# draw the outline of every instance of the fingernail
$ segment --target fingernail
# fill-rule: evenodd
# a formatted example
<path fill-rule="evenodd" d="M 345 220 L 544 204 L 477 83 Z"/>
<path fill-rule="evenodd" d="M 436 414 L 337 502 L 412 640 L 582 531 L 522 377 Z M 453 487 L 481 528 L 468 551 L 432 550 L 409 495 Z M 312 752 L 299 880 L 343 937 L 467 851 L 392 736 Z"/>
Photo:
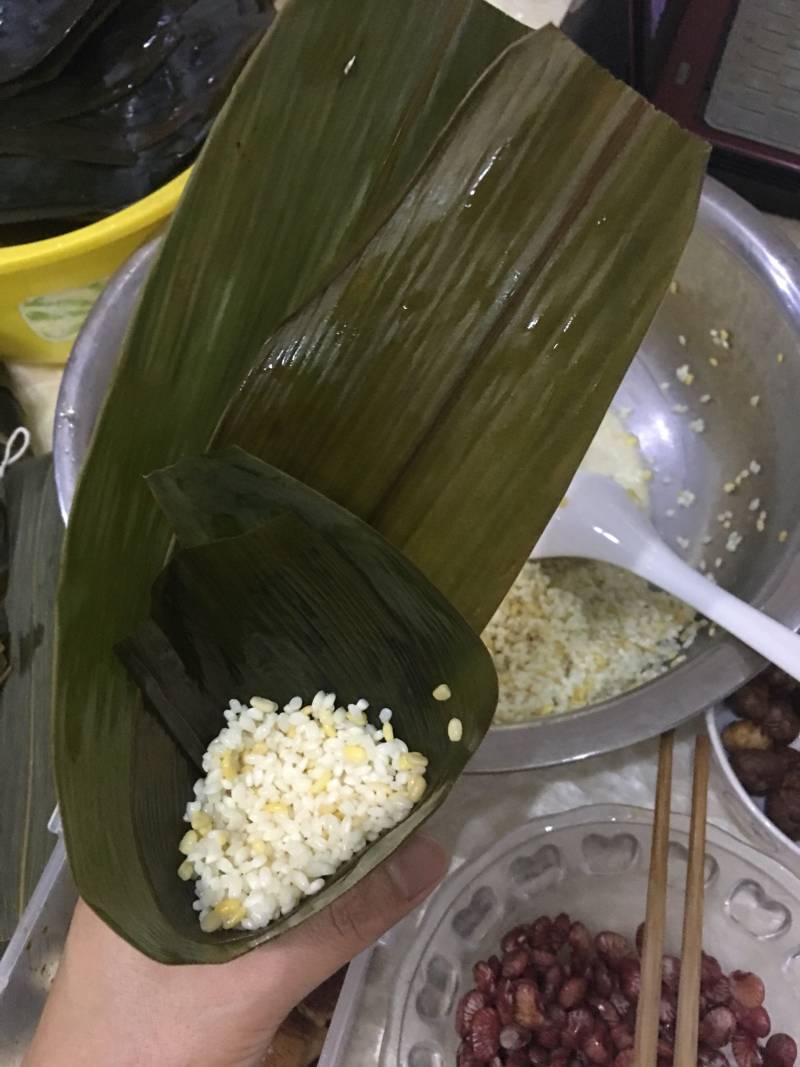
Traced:
<path fill-rule="evenodd" d="M 443 876 L 447 869 L 449 858 L 443 847 L 435 840 L 419 833 L 406 842 L 391 858 L 388 865 L 388 874 L 406 900 L 414 899 L 425 890 L 433 887 Z"/>

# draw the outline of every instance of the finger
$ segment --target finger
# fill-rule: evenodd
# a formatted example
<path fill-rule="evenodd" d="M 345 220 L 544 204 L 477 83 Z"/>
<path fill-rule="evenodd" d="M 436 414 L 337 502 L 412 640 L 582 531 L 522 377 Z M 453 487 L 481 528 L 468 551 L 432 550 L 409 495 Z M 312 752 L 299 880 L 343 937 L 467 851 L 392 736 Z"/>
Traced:
<path fill-rule="evenodd" d="M 260 958 L 257 965 L 271 976 L 280 975 L 280 997 L 286 1012 L 336 971 L 371 944 L 423 900 L 445 874 L 450 859 L 442 845 L 421 833 L 410 839 L 387 861 L 368 875 L 351 890 L 304 924 L 251 956 Z"/>

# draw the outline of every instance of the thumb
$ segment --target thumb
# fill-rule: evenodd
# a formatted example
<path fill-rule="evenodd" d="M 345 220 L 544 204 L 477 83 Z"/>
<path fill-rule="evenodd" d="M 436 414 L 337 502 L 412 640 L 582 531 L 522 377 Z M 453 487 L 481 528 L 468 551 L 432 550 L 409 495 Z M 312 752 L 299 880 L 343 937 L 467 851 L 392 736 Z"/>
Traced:
<path fill-rule="evenodd" d="M 373 942 L 424 899 L 446 872 L 449 858 L 443 847 L 431 838 L 420 834 L 409 839 L 384 863 L 316 916 L 263 949 L 264 961 L 272 972 L 280 975 L 280 997 L 287 1012 L 321 983 Z"/>

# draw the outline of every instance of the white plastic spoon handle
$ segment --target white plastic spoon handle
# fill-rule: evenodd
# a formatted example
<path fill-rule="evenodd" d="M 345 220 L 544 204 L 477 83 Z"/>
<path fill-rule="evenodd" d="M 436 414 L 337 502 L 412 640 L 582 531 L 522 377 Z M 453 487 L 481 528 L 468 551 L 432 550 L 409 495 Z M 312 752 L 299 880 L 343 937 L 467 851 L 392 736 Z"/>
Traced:
<path fill-rule="evenodd" d="M 629 569 L 697 609 L 703 615 L 716 623 L 794 678 L 800 681 L 800 637 L 783 625 L 717 586 L 695 571 L 661 542 L 651 542 L 633 563 L 628 563 Z"/>

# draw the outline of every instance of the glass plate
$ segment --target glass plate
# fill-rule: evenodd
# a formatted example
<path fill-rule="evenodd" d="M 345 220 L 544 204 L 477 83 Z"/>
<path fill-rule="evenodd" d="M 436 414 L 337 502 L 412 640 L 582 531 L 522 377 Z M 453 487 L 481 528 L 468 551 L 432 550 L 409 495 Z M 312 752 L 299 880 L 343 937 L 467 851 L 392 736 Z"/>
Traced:
<path fill-rule="evenodd" d="M 643 809 L 608 805 L 537 819 L 504 836 L 485 852 L 455 869 L 431 899 L 423 913 L 374 951 L 386 957 L 380 970 L 390 987 L 387 1021 L 379 1062 L 388 1067 L 452 1067 L 458 1042 L 453 1025 L 453 1010 L 459 996 L 472 987 L 471 968 L 475 961 L 497 951 L 502 933 L 520 922 L 563 911 L 584 922 L 593 933 L 612 928 L 632 938 L 644 916 L 652 815 Z M 800 881 L 779 863 L 710 825 L 707 844 L 704 948 L 720 961 L 724 970 L 752 969 L 764 979 L 773 1030 L 795 1030 L 800 989 Z M 679 954 L 689 819 L 673 814 L 670 840 L 666 951 Z"/>

